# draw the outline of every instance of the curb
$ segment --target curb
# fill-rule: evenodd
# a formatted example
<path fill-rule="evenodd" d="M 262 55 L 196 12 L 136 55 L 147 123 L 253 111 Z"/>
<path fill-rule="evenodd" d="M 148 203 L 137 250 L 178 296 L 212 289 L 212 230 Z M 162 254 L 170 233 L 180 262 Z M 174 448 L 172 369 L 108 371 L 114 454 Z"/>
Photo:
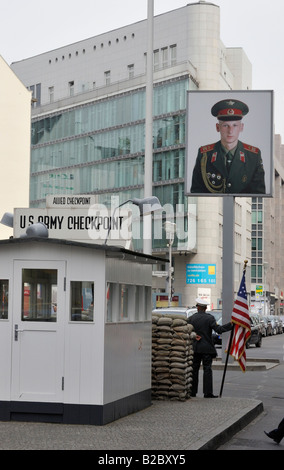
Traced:
<path fill-rule="evenodd" d="M 234 435 L 245 427 L 259 415 L 264 411 L 263 403 L 257 400 L 253 407 L 248 407 L 241 411 L 238 417 L 235 417 L 228 420 L 228 422 L 216 428 L 213 432 L 197 442 L 188 448 L 188 450 L 215 450 L 223 444 L 232 438 Z"/>
<path fill-rule="evenodd" d="M 273 368 L 279 365 L 280 361 L 276 359 L 247 359 L 246 366 L 246 370 L 249 371 L 262 371 Z M 225 365 L 222 361 L 221 363 L 221 358 L 217 358 L 212 364 L 212 369 L 217 370 L 223 370 Z M 236 361 L 232 362 L 228 362 L 227 366 L 227 370 L 235 370 L 240 368 L 238 363 L 239 362 Z"/>

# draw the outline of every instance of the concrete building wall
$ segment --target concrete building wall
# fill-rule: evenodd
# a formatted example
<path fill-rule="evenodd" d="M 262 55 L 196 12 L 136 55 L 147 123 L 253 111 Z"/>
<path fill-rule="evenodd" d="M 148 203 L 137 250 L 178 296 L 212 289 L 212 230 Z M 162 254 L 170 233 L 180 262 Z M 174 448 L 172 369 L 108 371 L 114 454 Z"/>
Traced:
<path fill-rule="evenodd" d="M 0 186 L 0 219 L 5 212 L 9 212 L 13 213 L 14 207 L 28 207 L 29 203 L 30 152 L 31 107 L 31 94 L 7 64 L 0 55 L 0 75 L 1 79 L 0 96 L 0 127 L 1 131 L 0 140 L 0 155 L 1 163 Z M 0 239 L 9 238 L 12 234 L 11 229 L 0 224 Z"/>

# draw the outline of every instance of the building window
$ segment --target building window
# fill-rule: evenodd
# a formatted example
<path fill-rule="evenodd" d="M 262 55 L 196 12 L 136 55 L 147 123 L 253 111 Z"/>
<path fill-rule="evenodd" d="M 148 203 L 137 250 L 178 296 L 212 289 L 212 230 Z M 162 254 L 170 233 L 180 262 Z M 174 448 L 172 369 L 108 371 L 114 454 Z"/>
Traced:
<path fill-rule="evenodd" d="M 155 50 L 154 53 L 154 61 L 153 59 L 154 65 L 153 63 L 154 67 L 154 71 L 160 70 L 159 69 L 159 50 Z"/>
<path fill-rule="evenodd" d="M 52 103 L 54 102 L 54 88 L 53 86 L 48 88 L 49 98 L 49 102 Z"/>
<path fill-rule="evenodd" d="M 94 317 L 94 283 L 91 281 L 71 281 L 71 285 L 70 320 L 73 321 L 93 321 Z"/>
<path fill-rule="evenodd" d="M 128 75 L 129 79 L 135 78 L 134 77 L 134 64 L 130 64 L 132 65 L 128 65 Z"/>
<path fill-rule="evenodd" d="M 105 84 L 106 86 L 110 85 L 111 73 L 110 71 L 106 71 L 104 74 L 105 78 Z"/>
<path fill-rule="evenodd" d="M 9 281 L 7 280 L 2 280 L 1 278 L 0 283 L 0 293 L 1 297 L 0 310 L 0 319 L 8 319 L 8 303 L 9 285 Z"/>
<path fill-rule="evenodd" d="M 41 83 L 38 84 L 34 85 L 33 85 L 27 88 L 32 92 L 32 107 L 37 107 L 41 106 Z"/>
<path fill-rule="evenodd" d="M 177 46 L 175 45 L 171 45 L 170 48 L 170 60 L 171 66 L 172 66 L 176 65 L 177 61 Z"/>
<path fill-rule="evenodd" d="M 68 84 L 69 88 L 69 96 L 74 96 L 74 81 L 70 81 Z"/>
<path fill-rule="evenodd" d="M 22 269 L 22 321 L 43 321 L 48 322 L 50 321 L 57 322 L 57 270 L 39 269 Z"/>
<path fill-rule="evenodd" d="M 168 48 L 166 47 L 167 48 L 162 48 L 162 67 L 164 68 L 168 66 Z"/>
<path fill-rule="evenodd" d="M 241 234 L 237 233 L 235 233 L 235 249 L 236 253 L 241 254 Z"/>
<path fill-rule="evenodd" d="M 151 316 L 151 287 L 147 286 L 127 284 L 119 284 L 109 282 L 111 283 L 107 283 L 106 295 L 107 307 L 107 312 L 106 321 L 109 322 L 142 321 L 149 320 Z"/>

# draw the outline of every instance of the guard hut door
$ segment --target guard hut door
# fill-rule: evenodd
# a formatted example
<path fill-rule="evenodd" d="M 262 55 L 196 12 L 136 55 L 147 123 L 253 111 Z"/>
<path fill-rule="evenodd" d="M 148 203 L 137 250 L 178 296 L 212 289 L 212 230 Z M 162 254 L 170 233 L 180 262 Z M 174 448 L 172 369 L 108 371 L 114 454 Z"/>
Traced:
<path fill-rule="evenodd" d="M 64 285 L 65 273 L 65 261 L 25 261 L 15 260 L 14 265 L 13 319 L 12 362 L 12 374 L 11 397 L 13 401 L 56 402 L 63 402 L 64 376 L 64 335 L 65 297 Z"/>

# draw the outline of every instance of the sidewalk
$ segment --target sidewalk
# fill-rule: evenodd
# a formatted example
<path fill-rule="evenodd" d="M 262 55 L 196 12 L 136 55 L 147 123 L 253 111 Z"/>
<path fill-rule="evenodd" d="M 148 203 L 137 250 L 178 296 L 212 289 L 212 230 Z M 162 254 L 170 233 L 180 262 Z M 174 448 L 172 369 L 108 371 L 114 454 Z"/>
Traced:
<path fill-rule="evenodd" d="M 172 401 L 154 401 L 150 407 L 104 426 L 63 425 L 59 424 L 14 422 L 0 422 L 0 450 L 99 450 L 103 451 L 118 450 L 122 451 L 141 450 L 146 452 L 149 450 L 168 451 L 205 450 L 215 449 L 245 426 L 263 411 L 262 402 L 250 399 L 223 398 L 207 399 L 195 397 L 184 402 Z"/>
<path fill-rule="evenodd" d="M 67 425 L 44 423 L 9 422 L 0 422 L 0 450 L 91 450 L 106 451 L 130 451 L 134 450 L 151 451 L 172 451 L 207 450 L 216 449 L 263 412 L 263 405 L 261 401 L 243 398 L 226 398 L 205 399 L 201 396 L 184 401 L 164 401 L 154 400 L 150 407 L 104 426 Z M 279 364 L 279 360 L 263 359 L 249 359 L 247 363 L 248 370 L 266 370 Z M 213 364 L 213 368 L 222 369 L 224 366 L 218 358 Z M 228 364 L 228 369 L 233 370 L 240 367 L 237 363 Z"/>

